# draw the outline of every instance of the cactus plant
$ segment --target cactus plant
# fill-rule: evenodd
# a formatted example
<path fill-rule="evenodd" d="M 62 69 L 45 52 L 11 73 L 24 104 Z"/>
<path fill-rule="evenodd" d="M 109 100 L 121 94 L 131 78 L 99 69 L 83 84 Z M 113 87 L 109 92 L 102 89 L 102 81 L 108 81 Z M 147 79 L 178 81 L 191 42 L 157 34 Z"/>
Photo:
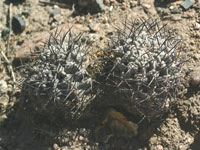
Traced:
<path fill-rule="evenodd" d="M 107 103 L 123 109 L 132 114 L 150 118 L 158 116 L 169 110 L 177 95 L 181 90 L 182 86 L 180 78 L 182 72 L 181 65 L 183 62 L 177 48 L 181 40 L 179 40 L 172 36 L 167 30 L 165 26 L 159 26 L 162 24 L 156 21 L 142 20 L 142 23 L 138 25 L 135 23 L 126 21 L 123 29 L 118 28 L 118 36 L 112 40 L 109 58 L 106 65 L 104 67 L 104 73 L 103 77 L 109 90 L 109 94 L 107 94 Z"/>
<path fill-rule="evenodd" d="M 38 51 L 34 51 L 35 58 L 27 64 L 21 67 L 22 77 L 23 75 L 24 80 L 22 84 L 22 96 L 26 103 L 26 106 L 30 106 L 35 111 L 42 113 L 46 112 L 54 114 L 54 115 L 60 111 L 64 112 L 66 118 L 76 118 L 80 117 L 80 112 L 84 110 L 87 105 L 96 96 L 92 91 L 92 79 L 87 71 L 87 66 L 89 62 L 89 57 L 88 55 L 90 48 L 87 44 L 81 42 L 81 35 L 74 36 L 70 30 L 61 38 L 59 38 L 59 33 L 51 34 L 49 40 L 45 43 L 43 48 Z"/>
<path fill-rule="evenodd" d="M 124 29 L 118 29 L 118 36 L 113 39 L 110 47 L 101 53 L 103 57 L 93 57 L 98 60 L 91 62 L 89 53 L 90 49 L 88 45 L 80 41 L 81 36 L 74 36 L 70 31 L 65 34 L 63 38 L 58 38 L 58 34 L 52 34 L 43 49 L 38 52 L 33 53 L 38 56 L 22 69 L 24 79 L 22 90 L 22 94 L 24 98 L 34 110 L 41 112 L 49 112 L 55 114 L 58 110 L 62 110 L 67 118 L 77 118 L 87 108 L 88 104 L 92 102 L 92 107 L 95 106 L 105 107 L 110 106 L 124 110 L 133 115 L 150 118 L 161 116 L 164 112 L 168 111 L 175 101 L 177 95 L 182 89 L 181 76 L 183 71 L 181 66 L 184 62 L 177 48 L 181 40 L 174 38 L 171 33 L 167 31 L 165 26 L 160 26 L 160 23 L 156 21 L 144 21 L 143 19 L 141 24 L 137 24 L 133 22 L 125 22 Z M 96 96 L 100 94 L 99 98 Z"/>

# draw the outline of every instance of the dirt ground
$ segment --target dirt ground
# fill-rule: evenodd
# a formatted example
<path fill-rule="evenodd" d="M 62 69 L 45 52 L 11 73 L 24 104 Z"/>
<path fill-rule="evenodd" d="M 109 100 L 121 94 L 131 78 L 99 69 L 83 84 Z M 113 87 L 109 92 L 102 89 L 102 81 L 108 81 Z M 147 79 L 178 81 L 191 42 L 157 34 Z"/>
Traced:
<path fill-rule="evenodd" d="M 8 61 L 13 63 L 8 64 L 2 54 L 0 56 L 0 150 L 71 150 L 115 150 L 117 149 L 124 150 L 128 149 L 133 150 L 173 150 L 197 150 L 200 146 L 200 97 L 199 88 L 200 80 L 199 76 L 200 70 L 200 7 L 200 1 L 196 0 L 194 5 L 186 10 L 181 7 L 183 0 L 104 0 L 104 11 L 96 14 L 89 14 L 89 7 L 87 13 L 83 12 L 77 9 L 75 1 L 66 0 L 60 1 L 54 1 L 46 0 L 42 1 L 34 0 L 27 0 L 12 4 L 5 0 L 0 1 L 0 33 L 1 31 L 0 46 L 1 50 L 8 57 Z M 94 49 L 104 49 L 107 45 L 109 38 L 116 30 L 115 26 L 121 26 L 126 18 L 129 20 L 136 20 L 153 18 L 161 21 L 167 25 L 167 29 L 171 31 L 173 35 L 182 40 L 181 51 L 186 54 L 189 62 L 184 66 L 188 73 L 186 76 L 188 83 L 185 89 L 185 94 L 179 99 L 177 104 L 172 111 L 163 116 L 160 120 L 148 122 L 146 119 L 143 124 L 139 124 L 138 137 L 129 138 L 125 136 L 117 136 L 117 133 L 112 135 L 105 129 L 101 129 L 97 135 L 96 130 L 105 118 L 103 110 L 91 118 L 74 123 L 64 121 L 58 119 L 56 123 L 45 119 L 45 116 L 35 116 L 31 117 L 20 110 L 20 87 L 14 87 L 12 70 L 18 82 L 20 78 L 16 70 L 17 62 L 21 59 L 27 59 L 27 52 L 36 45 L 37 47 L 40 40 L 45 40 L 52 29 L 64 24 L 64 26 L 60 26 L 63 31 L 67 31 L 70 26 L 73 26 L 73 32 L 78 33 L 83 33 L 90 41 Z M 14 34 L 11 30 L 10 37 L 6 28 L 9 18 L 18 14 L 21 16 L 26 25 L 25 30 L 19 34 Z M 61 12 L 52 17 L 52 12 L 58 7 Z"/>

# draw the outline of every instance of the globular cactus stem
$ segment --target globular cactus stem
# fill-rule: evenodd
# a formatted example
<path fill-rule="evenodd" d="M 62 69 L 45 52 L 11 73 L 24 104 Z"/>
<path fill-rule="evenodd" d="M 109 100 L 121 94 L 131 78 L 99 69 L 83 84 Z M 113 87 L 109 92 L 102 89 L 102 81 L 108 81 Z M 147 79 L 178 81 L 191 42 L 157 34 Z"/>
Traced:
<path fill-rule="evenodd" d="M 59 33 L 51 34 L 49 40 L 45 44 L 43 48 L 33 53 L 36 57 L 33 61 L 22 67 L 22 72 L 24 79 L 22 90 L 22 94 L 27 103 L 26 106 L 29 106 L 35 109 L 35 111 L 42 113 L 47 112 L 55 114 L 59 111 L 63 111 L 66 118 L 77 118 L 95 96 L 95 93 L 93 93 L 93 88 L 92 84 L 93 80 L 90 76 L 87 71 L 87 66 L 89 62 L 89 57 L 90 47 L 85 43 L 81 42 L 81 35 L 75 36 L 71 33 L 70 29 L 63 37 L 59 38 Z"/>
<path fill-rule="evenodd" d="M 160 27 L 160 23 L 156 21 L 151 22 L 142 20 L 141 24 L 137 25 L 133 22 L 125 22 L 124 29 L 118 29 L 118 37 L 113 39 L 110 49 L 110 53 L 108 63 L 104 66 L 105 73 L 104 77 L 106 82 L 109 89 L 113 89 L 112 97 L 114 97 L 113 100 L 108 101 L 109 105 L 114 105 L 122 108 L 126 110 L 130 113 L 136 114 L 150 118 L 154 117 L 159 116 L 165 112 L 169 109 L 176 96 L 181 89 L 182 85 L 180 81 L 180 77 L 182 72 L 181 66 L 184 62 L 179 54 L 179 50 L 177 48 L 181 40 L 175 38 L 167 31 L 165 26 Z"/>

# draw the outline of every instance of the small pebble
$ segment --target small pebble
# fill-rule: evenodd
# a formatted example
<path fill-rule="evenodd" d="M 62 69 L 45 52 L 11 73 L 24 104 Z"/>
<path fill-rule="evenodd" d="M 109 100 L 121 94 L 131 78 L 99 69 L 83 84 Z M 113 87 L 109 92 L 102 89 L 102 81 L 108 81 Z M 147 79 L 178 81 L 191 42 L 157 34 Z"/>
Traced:
<path fill-rule="evenodd" d="M 137 6 L 137 1 L 130 1 L 130 7 L 133 8 Z"/>
<path fill-rule="evenodd" d="M 150 9 L 151 7 L 151 5 L 147 4 L 143 4 L 142 6 L 146 9 Z"/>
<path fill-rule="evenodd" d="M 2 123 L 8 118 L 6 114 L 2 114 L 1 116 L 0 114 L 0 123 Z M 0 150 L 3 150 L 5 149 L 1 149 L 1 148 L 0 146 Z"/>
<path fill-rule="evenodd" d="M 181 19 L 181 15 L 172 15 L 171 18 L 171 20 L 176 21 L 182 20 Z"/>
<path fill-rule="evenodd" d="M 61 146 L 61 150 L 69 150 L 71 149 L 67 146 L 63 146 L 62 148 Z"/>
<path fill-rule="evenodd" d="M 9 99 L 7 95 L 3 95 L 5 96 L 1 96 L 0 99 L 0 112 L 5 111 L 8 105 L 9 101 Z"/>
<path fill-rule="evenodd" d="M 99 25 L 98 24 L 92 25 L 94 24 L 89 24 L 88 26 L 91 32 L 93 33 L 94 32 L 98 32 L 99 30 Z"/>
<path fill-rule="evenodd" d="M 8 36 L 10 31 L 9 28 L 6 27 L 2 30 L 1 35 L 3 38 Z"/>
<path fill-rule="evenodd" d="M 31 15 L 30 14 L 32 13 L 32 8 L 31 8 L 27 10 L 22 12 L 22 16 L 23 15 L 27 17 Z"/>
<path fill-rule="evenodd" d="M 60 8 L 55 8 L 51 14 L 50 13 L 50 17 L 54 17 L 59 14 L 61 13 L 61 12 Z"/>
<path fill-rule="evenodd" d="M 85 150 L 80 146 L 73 148 L 73 150 Z"/>
<path fill-rule="evenodd" d="M 8 88 L 7 84 L 4 80 L 0 80 L 0 93 L 2 94 L 7 92 Z"/>
<path fill-rule="evenodd" d="M 191 7 L 195 4 L 195 0 L 185 0 L 181 5 L 185 10 L 189 9 Z"/>
<path fill-rule="evenodd" d="M 23 32 L 25 29 L 25 23 L 23 19 L 18 15 L 16 15 L 13 17 L 12 24 L 12 28 L 15 34 L 19 34 Z"/>
<path fill-rule="evenodd" d="M 169 15 L 170 14 L 170 10 L 167 8 L 160 8 L 159 11 L 163 16 Z"/>
<path fill-rule="evenodd" d="M 60 150 L 60 146 L 59 148 L 58 144 L 54 143 L 56 144 L 53 144 L 53 149 L 56 150 Z"/>
<path fill-rule="evenodd" d="M 194 28 L 195 30 L 199 30 L 200 28 L 200 24 L 196 22 L 194 24 Z"/>
<path fill-rule="evenodd" d="M 68 143 L 69 142 L 69 138 L 65 137 L 63 138 L 62 139 L 62 143 Z"/>
<path fill-rule="evenodd" d="M 190 80 L 191 82 L 190 81 L 191 85 L 196 86 L 200 84 L 200 69 L 199 71 L 200 68 L 199 68 L 195 70 L 191 73 L 190 78 L 191 78 Z"/>
<path fill-rule="evenodd" d="M 84 10 L 91 13 L 92 14 L 97 14 L 95 13 L 102 12 L 104 9 L 104 5 L 103 0 L 78 0 L 77 4 L 77 8 L 80 9 Z"/>
<path fill-rule="evenodd" d="M 169 9 L 172 10 L 174 9 L 174 6 L 170 6 Z"/>
<path fill-rule="evenodd" d="M 84 140 L 84 137 L 83 136 L 79 136 L 79 140 L 82 141 Z"/>
<path fill-rule="evenodd" d="M 175 8 L 171 10 L 172 15 L 173 14 L 177 14 L 180 13 L 180 10 L 177 8 Z"/>
<path fill-rule="evenodd" d="M 161 145 L 157 145 L 157 150 L 163 150 L 163 146 Z"/>

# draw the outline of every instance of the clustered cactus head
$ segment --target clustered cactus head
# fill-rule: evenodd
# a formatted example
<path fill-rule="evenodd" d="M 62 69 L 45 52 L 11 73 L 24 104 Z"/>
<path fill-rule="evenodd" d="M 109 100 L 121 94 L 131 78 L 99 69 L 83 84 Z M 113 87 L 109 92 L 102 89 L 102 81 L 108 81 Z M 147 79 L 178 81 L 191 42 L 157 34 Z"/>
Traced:
<path fill-rule="evenodd" d="M 34 55 L 37 55 L 35 59 L 26 65 L 24 65 L 22 71 L 24 79 L 22 90 L 22 96 L 26 99 L 27 105 L 33 107 L 36 111 L 41 112 L 50 112 L 56 114 L 60 110 L 64 111 L 66 116 L 65 117 L 75 118 L 79 116 L 81 111 L 83 111 L 88 103 L 94 98 L 94 94 L 92 94 L 92 80 L 86 69 L 89 62 L 88 54 L 90 50 L 89 46 L 82 42 L 81 41 L 81 35 L 75 36 L 71 33 L 71 29 L 61 38 L 59 38 L 59 34 L 56 33 L 51 35 L 49 39 L 45 44 L 43 48 L 38 51 L 34 51 Z"/>
<path fill-rule="evenodd" d="M 132 112 L 136 111 L 136 113 L 149 118 L 161 115 L 164 112 L 169 109 L 169 106 L 172 101 L 172 98 L 175 98 L 178 92 L 180 92 L 181 86 L 180 79 L 181 71 L 181 65 L 183 61 L 178 53 L 177 47 L 181 41 L 171 36 L 172 35 L 166 30 L 165 26 L 160 27 L 160 22 L 159 24 L 156 20 L 151 23 L 143 20 L 141 24 L 137 25 L 135 23 L 125 22 L 124 29 L 119 29 L 119 33 L 116 39 L 113 40 L 111 48 L 109 62 L 105 66 L 106 75 L 104 76 L 109 89 L 113 89 L 113 93 L 114 101 L 111 101 L 112 105 L 117 105 L 120 107 L 122 107 L 132 113 Z"/>
<path fill-rule="evenodd" d="M 142 117 L 154 118 L 161 115 L 168 110 L 174 101 L 177 94 L 181 91 L 182 87 L 180 79 L 182 72 L 181 65 L 183 64 L 183 60 L 179 54 L 177 47 L 181 41 L 175 38 L 166 30 L 165 26 L 161 26 L 157 21 L 143 21 L 139 25 L 135 23 L 125 22 L 124 29 L 120 29 L 117 38 L 114 38 L 109 51 L 108 49 L 102 52 L 104 56 L 91 62 L 92 55 L 89 46 L 81 41 L 81 36 L 73 36 L 70 30 L 62 38 L 58 38 L 58 34 L 51 34 L 49 41 L 45 44 L 44 48 L 39 51 L 33 53 L 38 56 L 28 64 L 22 67 L 24 80 L 22 90 L 22 94 L 27 105 L 31 107 L 36 111 L 57 114 L 58 110 L 62 110 L 67 118 L 78 118 L 86 108 L 95 106 L 102 107 L 112 106 L 124 110 L 130 114 Z M 96 69 L 100 70 L 97 74 Z M 92 105 L 87 105 L 92 102 Z"/>

